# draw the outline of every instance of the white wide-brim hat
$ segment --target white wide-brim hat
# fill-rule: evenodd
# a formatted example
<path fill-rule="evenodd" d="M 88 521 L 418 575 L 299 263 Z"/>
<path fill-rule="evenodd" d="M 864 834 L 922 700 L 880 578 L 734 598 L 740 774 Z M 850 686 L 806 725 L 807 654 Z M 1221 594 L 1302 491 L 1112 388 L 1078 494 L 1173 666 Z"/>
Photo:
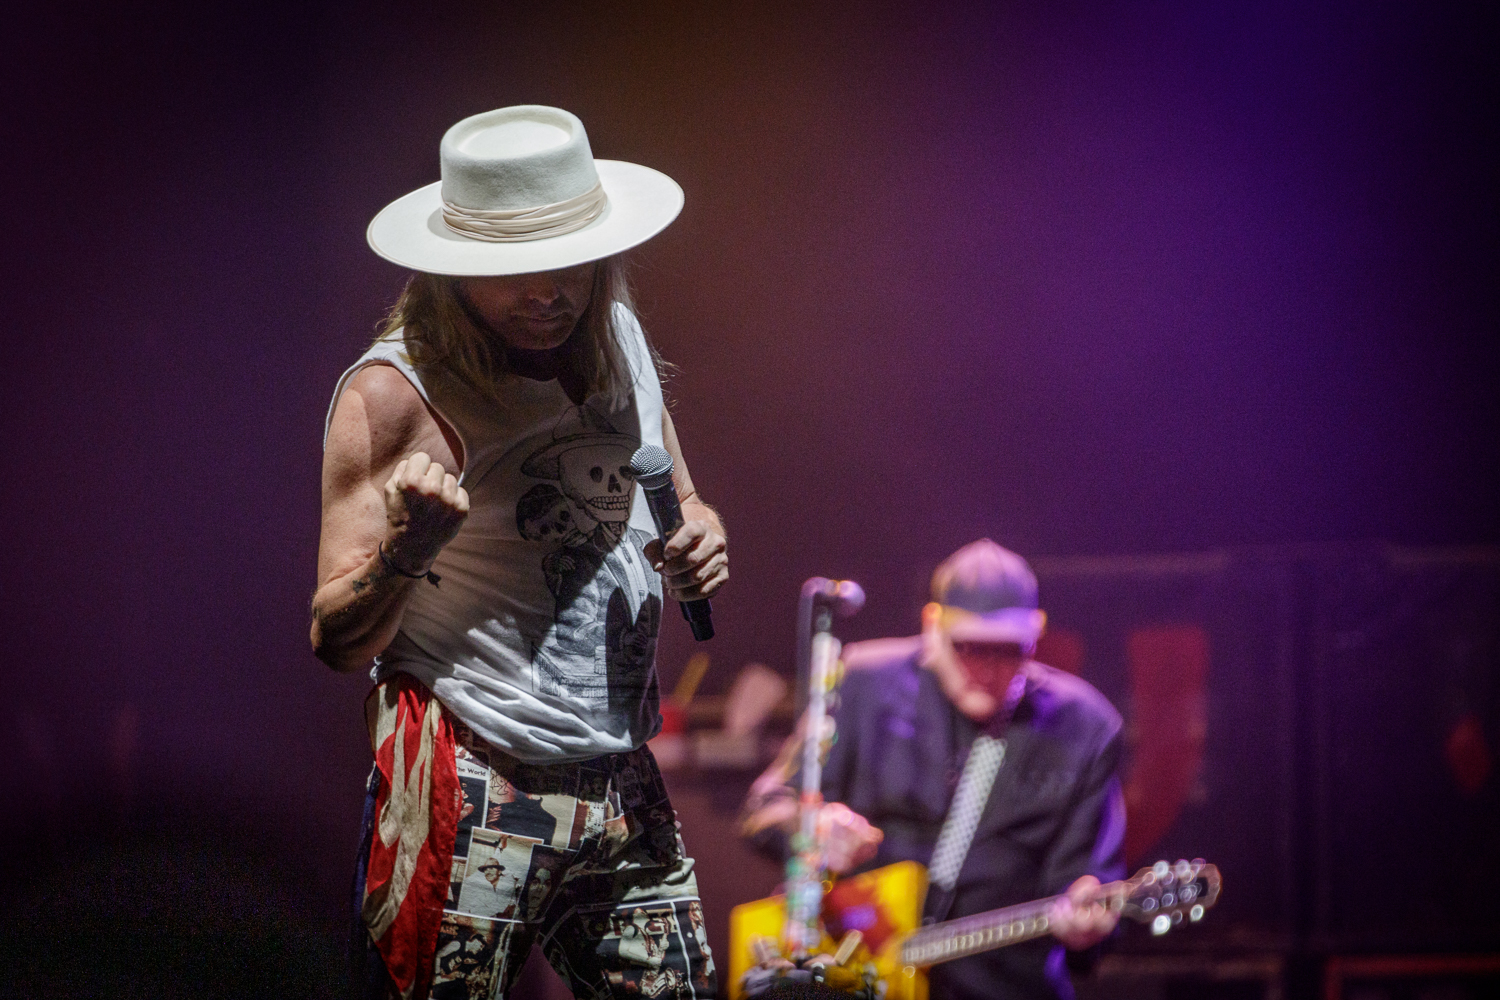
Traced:
<path fill-rule="evenodd" d="M 608 257 L 644 242 L 672 223 L 684 204 L 683 191 L 669 176 L 648 167 L 620 161 L 594 159 L 581 120 L 564 110 L 523 104 L 465 118 L 447 131 L 440 144 L 441 180 L 393 201 L 372 220 L 366 236 L 376 254 L 401 266 L 428 273 L 461 276 L 493 276 L 554 270 Z"/>

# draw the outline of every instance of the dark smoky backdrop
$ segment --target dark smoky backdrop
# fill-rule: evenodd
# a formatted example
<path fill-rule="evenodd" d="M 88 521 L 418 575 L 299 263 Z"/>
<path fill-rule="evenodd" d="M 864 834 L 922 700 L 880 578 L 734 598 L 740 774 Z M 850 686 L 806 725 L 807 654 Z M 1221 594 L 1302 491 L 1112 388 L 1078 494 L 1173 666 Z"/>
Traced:
<path fill-rule="evenodd" d="M 438 178 L 438 139 L 460 117 L 517 102 L 555 104 L 583 118 L 596 156 L 641 162 L 670 174 L 687 192 L 679 221 L 633 255 L 640 314 L 656 346 L 678 369 L 666 386 L 694 479 L 730 529 L 733 580 L 716 600 L 710 694 L 750 660 L 790 671 L 797 586 L 812 574 L 861 580 L 870 604 L 841 628 L 847 639 L 912 632 L 932 566 L 957 545 L 987 535 L 1029 556 L 1126 554 L 1381 540 L 1420 546 L 1498 543 L 1496 13 L 1474 4 L 1101 2 L 935 4 L 169 2 L 37 4 L 5 14 L 6 311 L 4 625 L 10 644 L 1 740 L 7 869 L 51 922 L 119 893 L 155 892 L 160 927 L 209 920 L 210 949 L 161 945 L 167 960 L 234 980 L 233 939 L 251 924 L 315 967 L 326 930 L 343 919 L 368 751 L 361 726 L 362 678 L 332 674 L 309 654 L 307 602 L 315 584 L 322 426 L 336 376 L 360 354 L 405 277 L 366 248 L 363 228 L 386 202 Z M 658 658 L 665 682 L 675 681 L 694 643 L 673 613 Z M 90 950 L 82 942 L 36 975 L 61 977 Z M 130 933 L 98 916 L 89 934 L 103 942 Z"/>

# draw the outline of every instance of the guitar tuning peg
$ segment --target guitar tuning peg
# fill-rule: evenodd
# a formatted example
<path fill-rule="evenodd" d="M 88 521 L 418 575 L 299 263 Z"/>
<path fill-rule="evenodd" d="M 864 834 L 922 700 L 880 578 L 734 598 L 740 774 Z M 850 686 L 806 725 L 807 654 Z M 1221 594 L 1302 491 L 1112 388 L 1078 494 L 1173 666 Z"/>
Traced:
<path fill-rule="evenodd" d="M 1172 928 L 1172 920 L 1165 914 L 1159 914 L 1151 921 L 1151 930 L 1153 935 L 1158 936 L 1166 934 Z"/>
<path fill-rule="evenodd" d="M 856 929 L 850 929 L 839 943 L 834 958 L 835 965 L 841 966 L 846 965 L 856 950 L 862 942 L 863 936 L 862 932 Z"/>

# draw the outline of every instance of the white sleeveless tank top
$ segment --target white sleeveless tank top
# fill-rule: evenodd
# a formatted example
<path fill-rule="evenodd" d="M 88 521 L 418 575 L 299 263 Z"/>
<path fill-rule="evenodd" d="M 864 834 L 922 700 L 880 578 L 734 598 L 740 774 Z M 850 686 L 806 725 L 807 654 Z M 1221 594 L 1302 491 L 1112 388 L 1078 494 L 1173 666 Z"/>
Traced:
<path fill-rule="evenodd" d="M 386 363 L 396 368 L 459 435 L 465 453 L 460 483 L 470 495 L 470 516 L 433 564 L 441 584 L 415 584 L 395 640 L 376 659 L 372 677 L 378 682 L 399 671 L 413 676 L 486 741 L 527 762 L 564 762 L 634 749 L 656 734 L 661 724 L 654 657 L 663 599 L 661 580 L 641 552 L 656 533 L 641 489 L 628 474 L 629 459 L 642 442 L 662 447 L 663 398 L 657 374 L 638 321 L 628 310 L 617 306 L 617 327 L 634 382 L 631 402 L 615 411 L 601 394 L 575 406 L 557 382 L 505 376 L 503 407 L 480 396 L 446 371 L 415 371 L 400 339 L 379 341 L 342 375 L 327 420 L 352 376 L 367 364 Z"/>

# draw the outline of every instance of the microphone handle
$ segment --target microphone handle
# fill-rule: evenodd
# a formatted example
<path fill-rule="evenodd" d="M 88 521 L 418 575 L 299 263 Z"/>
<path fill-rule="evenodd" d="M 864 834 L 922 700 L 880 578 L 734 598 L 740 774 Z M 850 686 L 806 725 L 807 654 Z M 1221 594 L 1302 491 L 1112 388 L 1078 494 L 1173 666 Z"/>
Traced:
<path fill-rule="evenodd" d="M 673 484 L 669 481 L 659 486 L 647 486 L 642 482 L 648 505 L 663 545 L 681 528 L 684 522 L 681 513 L 680 502 Z M 710 602 L 706 597 L 679 603 L 685 618 L 688 622 L 696 641 L 706 641 L 714 636 Z"/>

